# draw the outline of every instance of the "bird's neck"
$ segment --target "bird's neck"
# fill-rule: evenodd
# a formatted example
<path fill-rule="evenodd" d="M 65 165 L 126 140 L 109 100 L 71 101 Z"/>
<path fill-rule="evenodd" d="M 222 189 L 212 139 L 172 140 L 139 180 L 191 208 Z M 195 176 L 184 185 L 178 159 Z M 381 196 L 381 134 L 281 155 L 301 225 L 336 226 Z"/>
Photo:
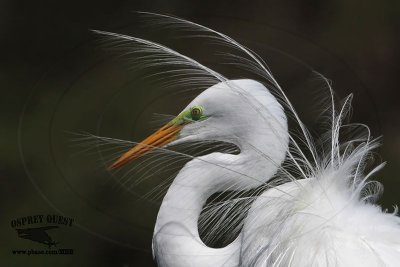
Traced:
<path fill-rule="evenodd" d="M 162 254 L 162 262 L 158 262 L 160 266 L 175 266 L 179 262 L 180 266 L 207 266 L 208 257 L 200 255 L 213 255 L 216 264 L 219 260 L 221 264 L 216 266 L 222 266 L 227 261 L 233 264 L 228 265 L 233 267 L 237 263 L 240 249 L 240 235 L 235 241 L 225 248 L 219 249 L 210 248 L 203 243 L 199 236 L 198 227 L 198 220 L 203 207 L 210 196 L 217 192 L 229 190 L 241 189 L 244 187 L 236 182 L 242 179 L 253 179 L 254 166 L 250 166 L 249 170 L 244 169 L 252 155 L 249 154 L 251 150 L 243 149 L 240 154 L 236 155 L 217 153 L 213 153 L 188 162 L 179 173 L 170 187 L 161 205 L 156 224 L 153 240 L 153 247 L 156 256 Z"/>
<path fill-rule="evenodd" d="M 237 155 L 218 153 L 214 153 L 194 159 L 186 164 L 180 171 L 174 180 L 164 198 L 160 209 L 156 226 L 156 230 L 160 230 L 163 225 L 170 222 L 177 222 L 184 225 L 190 231 L 192 235 L 198 236 L 197 225 L 197 221 L 203 207 L 209 197 L 214 193 L 229 190 L 242 190 L 244 185 L 239 184 L 239 180 L 245 180 L 247 184 L 261 185 L 263 183 L 257 179 L 257 170 L 262 163 L 253 161 L 253 164 L 249 165 L 249 160 L 256 158 L 253 150 L 245 148 L 241 153 Z"/>

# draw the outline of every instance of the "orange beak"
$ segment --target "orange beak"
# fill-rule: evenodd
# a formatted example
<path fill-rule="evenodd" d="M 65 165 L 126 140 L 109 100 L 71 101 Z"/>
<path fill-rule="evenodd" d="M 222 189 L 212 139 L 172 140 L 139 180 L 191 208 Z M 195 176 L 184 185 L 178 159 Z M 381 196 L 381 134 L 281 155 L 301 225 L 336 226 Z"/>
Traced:
<path fill-rule="evenodd" d="M 164 126 L 135 146 L 125 153 L 108 168 L 111 170 L 119 168 L 123 166 L 129 162 L 142 156 L 152 151 L 157 148 L 165 145 L 176 139 L 176 138 L 180 131 L 184 126 L 186 124 L 177 124 L 172 121 L 168 123 Z"/>

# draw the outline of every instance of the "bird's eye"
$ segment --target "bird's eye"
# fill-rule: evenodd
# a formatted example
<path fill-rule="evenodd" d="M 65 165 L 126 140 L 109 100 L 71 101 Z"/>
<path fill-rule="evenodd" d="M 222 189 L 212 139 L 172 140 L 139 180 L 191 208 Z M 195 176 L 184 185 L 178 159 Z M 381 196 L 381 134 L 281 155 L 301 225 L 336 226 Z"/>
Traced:
<path fill-rule="evenodd" d="M 202 115 L 203 112 L 201 107 L 195 106 L 197 107 L 192 107 L 191 110 L 191 118 L 196 121 L 200 119 Z"/>

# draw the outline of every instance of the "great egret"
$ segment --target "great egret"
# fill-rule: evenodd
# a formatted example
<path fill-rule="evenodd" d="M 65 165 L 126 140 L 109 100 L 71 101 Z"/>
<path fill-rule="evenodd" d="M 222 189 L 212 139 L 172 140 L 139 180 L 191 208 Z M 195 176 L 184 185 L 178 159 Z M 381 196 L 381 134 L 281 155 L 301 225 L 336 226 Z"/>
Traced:
<path fill-rule="evenodd" d="M 325 118 L 330 126 L 327 134 L 316 140 L 311 136 L 295 111 L 291 103 L 262 60 L 255 54 L 228 36 L 198 24 L 170 16 L 146 13 L 159 23 L 179 28 L 200 31 L 197 37 L 205 37 L 222 42 L 240 51 L 245 56 L 239 58 L 242 65 L 259 75 L 264 83 L 249 79 L 231 80 L 194 60 L 158 43 L 134 37 L 106 32 L 98 32 L 111 38 L 118 47 L 129 48 L 131 53 L 146 53 L 141 58 L 143 64 L 178 68 L 176 77 L 184 82 L 191 81 L 201 82 L 206 81 L 214 84 L 199 95 L 174 119 L 155 133 L 126 152 L 109 167 L 116 169 L 141 156 L 158 149 L 168 151 L 168 146 L 185 142 L 215 140 L 235 144 L 241 151 L 236 155 L 217 152 L 194 158 L 184 166 L 176 177 L 163 200 L 156 223 L 153 240 L 153 254 L 160 267 L 215 266 L 400 266 L 400 219 L 396 216 L 397 210 L 391 215 L 373 203 L 381 191 L 380 183 L 367 180 L 384 165 L 379 165 L 366 174 L 364 165 L 378 143 L 370 137 L 368 128 L 362 125 L 342 123 L 350 107 L 351 95 L 337 109 L 330 90 L 331 106 L 326 112 L 330 115 Z M 200 214 L 208 198 L 215 192 L 248 190 L 257 187 L 263 190 L 261 194 L 226 201 L 222 206 L 227 207 L 234 201 L 245 203 L 235 212 L 245 218 L 238 228 L 235 217 L 224 225 L 227 231 L 240 232 L 232 243 L 222 248 L 211 248 L 204 244 L 199 235 L 198 224 Z M 296 122 L 299 134 L 289 130 L 285 112 Z M 346 130 L 355 133 L 346 141 L 338 137 Z M 219 206 L 210 213 L 217 213 L 223 211 Z M 365 131 L 355 130 L 364 127 Z M 275 176 L 274 183 L 269 182 Z"/>

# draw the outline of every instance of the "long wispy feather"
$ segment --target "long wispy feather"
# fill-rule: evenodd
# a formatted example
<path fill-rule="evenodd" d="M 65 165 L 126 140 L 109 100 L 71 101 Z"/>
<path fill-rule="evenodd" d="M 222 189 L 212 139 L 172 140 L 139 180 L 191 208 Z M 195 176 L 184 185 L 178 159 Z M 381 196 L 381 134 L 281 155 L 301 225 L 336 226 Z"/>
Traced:
<path fill-rule="evenodd" d="M 120 52 L 119 56 L 124 58 L 128 62 L 132 62 L 128 59 L 135 58 L 135 62 L 140 62 L 140 68 L 159 67 L 168 67 L 169 69 L 164 71 L 151 74 L 148 78 L 156 78 L 153 76 L 159 76 L 168 77 L 164 85 L 172 87 L 181 84 L 188 86 L 210 86 L 218 82 L 226 81 L 225 77 L 209 68 L 201 64 L 195 60 L 161 44 L 151 41 L 135 37 L 104 31 L 94 30 L 92 31 L 104 37 L 104 41 L 103 43 L 107 48 L 119 51 Z"/>

